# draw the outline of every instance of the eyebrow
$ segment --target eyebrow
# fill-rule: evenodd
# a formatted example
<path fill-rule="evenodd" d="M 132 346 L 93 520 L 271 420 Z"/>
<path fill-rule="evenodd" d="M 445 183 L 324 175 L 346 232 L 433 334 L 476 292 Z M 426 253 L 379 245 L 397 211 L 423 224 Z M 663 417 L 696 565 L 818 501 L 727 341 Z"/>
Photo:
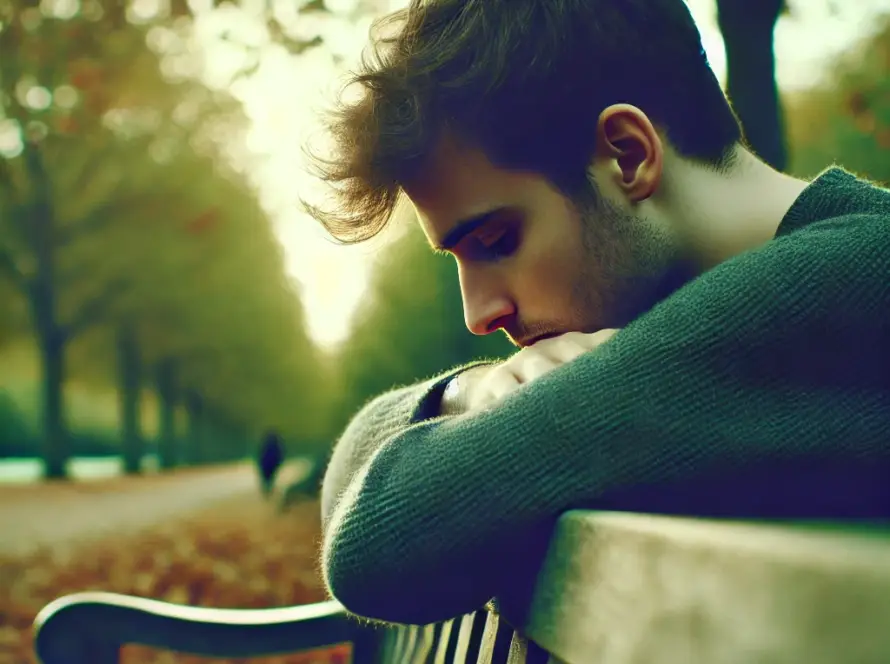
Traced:
<path fill-rule="evenodd" d="M 489 222 L 504 209 L 498 208 L 493 210 L 473 216 L 458 223 L 445 235 L 440 244 L 433 246 L 433 249 L 438 252 L 450 251 L 455 246 L 466 236 Z"/>

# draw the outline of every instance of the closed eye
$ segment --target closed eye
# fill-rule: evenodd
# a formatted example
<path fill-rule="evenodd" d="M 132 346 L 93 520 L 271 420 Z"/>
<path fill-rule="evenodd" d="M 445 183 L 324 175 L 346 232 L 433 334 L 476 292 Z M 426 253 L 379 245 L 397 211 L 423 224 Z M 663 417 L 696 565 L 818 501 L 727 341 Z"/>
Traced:
<path fill-rule="evenodd" d="M 464 239 L 457 248 L 457 252 L 462 259 L 472 261 L 494 261 L 501 260 L 510 256 L 516 251 L 518 244 L 518 233 L 513 229 L 507 229 L 493 241 L 487 242 L 480 238 L 471 236 Z"/>

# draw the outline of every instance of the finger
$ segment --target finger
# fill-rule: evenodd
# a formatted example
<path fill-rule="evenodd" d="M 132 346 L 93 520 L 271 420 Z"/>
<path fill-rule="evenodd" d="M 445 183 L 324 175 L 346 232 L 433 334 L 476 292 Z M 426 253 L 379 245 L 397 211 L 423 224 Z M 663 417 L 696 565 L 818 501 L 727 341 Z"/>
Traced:
<path fill-rule="evenodd" d="M 579 355 L 592 350 L 600 346 L 612 338 L 619 330 L 617 329 L 605 329 L 592 333 L 571 332 L 552 340 L 560 343 L 554 345 L 554 352 L 559 352 L 562 357 L 567 357 L 566 361 L 573 359 Z"/>
<path fill-rule="evenodd" d="M 572 360 L 578 356 L 589 350 L 586 340 L 584 340 L 576 333 L 572 333 L 549 339 L 534 345 L 532 348 L 539 353 L 546 356 L 558 364 L 563 364 Z"/>
<path fill-rule="evenodd" d="M 530 352 L 518 365 L 514 370 L 520 383 L 528 383 L 562 365 L 564 361 L 555 359 L 547 354 L 539 352 Z"/>
<path fill-rule="evenodd" d="M 557 344 L 548 352 L 552 357 L 561 364 L 564 364 L 571 361 L 590 350 L 589 346 L 577 339 L 564 339 L 561 343 Z"/>
<path fill-rule="evenodd" d="M 505 371 L 498 372 L 492 376 L 490 384 L 486 386 L 489 394 L 496 400 L 503 398 L 506 395 L 516 390 L 522 384 L 519 378 L 511 372 Z"/>
<path fill-rule="evenodd" d="M 581 342 L 588 346 L 590 349 L 595 348 L 601 345 L 610 339 L 621 330 L 608 328 L 597 331 L 598 332 L 583 335 Z"/>
<path fill-rule="evenodd" d="M 484 380 L 478 387 L 478 389 L 472 400 L 469 410 L 474 411 L 487 407 L 519 387 L 521 383 L 504 365 L 502 365 L 487 375 Z"/>

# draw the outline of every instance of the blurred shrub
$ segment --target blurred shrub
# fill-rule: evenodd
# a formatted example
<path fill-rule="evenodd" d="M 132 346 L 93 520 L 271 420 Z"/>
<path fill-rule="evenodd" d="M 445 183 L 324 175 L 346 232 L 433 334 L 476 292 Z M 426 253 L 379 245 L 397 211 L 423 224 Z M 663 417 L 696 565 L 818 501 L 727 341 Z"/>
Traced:
<path fill-rule="evenodd" d="M 28 422 L 25 415 L 8 392 L 0 391 L 0 457 L 23 456 L 29 456 L 32 452 L 36 443 L 36 439 L 32 424 Z"/>
<path fill-rule="evenodd" d="M 18 396 L 9 391 L 0 391 L 0 457 L 30 457 L 39 456 L 41 452 L 40 440 L 37 431 L 37 412 L 33 409 L 29 410 Z M 119 454 L 118 432 L 110 428 L 99 426 L 83 426 L 69 432 L 69 442 L 74 456 L 105 456 Z"/>
<path fill-rule="evenodd" d="M 890 14 L 879 21 L 873 34 L 841 58 L 817 88 L 786 96 L 788 141 L 791 148 L 791 172 L 803 176 L 812 176 L 834 162 L 856 173 L 885 184 L 890 184 L 890 61 Z"/>

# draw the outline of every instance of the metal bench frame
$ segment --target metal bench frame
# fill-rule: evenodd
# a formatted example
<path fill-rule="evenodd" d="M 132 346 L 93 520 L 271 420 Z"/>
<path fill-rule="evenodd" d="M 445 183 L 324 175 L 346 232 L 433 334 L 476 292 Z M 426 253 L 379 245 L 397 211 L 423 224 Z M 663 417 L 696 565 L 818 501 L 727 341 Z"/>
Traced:
<path fill-rule="evenodd" d="M 310 651 L 345 643 L 352 644 L 352 662 L 359 664 L 375 662 L 489 664 L 493 662 L 520 664 L 527 661 L 528 642 L 510 628 L 500 624 L 497 615 L 483 611 L 434 625 L 385 627 L 368 623 L 350 616 L 336 600 L 295 607 L 264 609 L 216 609 L 178 605 L 155 600 L 105 592 L 85 592 L 66 596 L 49 603 L 35 618 L 35 651 L 41 664 L 118 664 L 122 645 L 136 644 L 193 655 L 233 658 L 260 657 Z"/>

